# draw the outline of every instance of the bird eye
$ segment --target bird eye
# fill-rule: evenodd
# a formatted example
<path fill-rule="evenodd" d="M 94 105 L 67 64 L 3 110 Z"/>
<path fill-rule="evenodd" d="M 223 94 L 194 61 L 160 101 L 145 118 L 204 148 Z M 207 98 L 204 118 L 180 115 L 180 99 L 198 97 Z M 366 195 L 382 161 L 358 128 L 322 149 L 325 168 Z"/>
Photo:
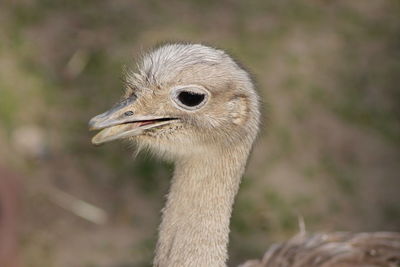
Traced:
<path fill-rule="evenodd" d="M 181 103 L 185 105 L 190 107 L 194 107 L 200 104 L 205 98 L 205 94 L 196 93 L 188 91 L 183 91 L 178 94 L 178 98 Z"/>
<path fill-rule="evenodd" d="M 183 108 L 187 110 L 193 110 L 198 109 L 205 104 L 209 94 L 205 89 L 197 87 L 186 87 L 184 88 L 180 88 L 176 89 L 173 93 L 173 99 L 174 101 L 178 106 Z"/>

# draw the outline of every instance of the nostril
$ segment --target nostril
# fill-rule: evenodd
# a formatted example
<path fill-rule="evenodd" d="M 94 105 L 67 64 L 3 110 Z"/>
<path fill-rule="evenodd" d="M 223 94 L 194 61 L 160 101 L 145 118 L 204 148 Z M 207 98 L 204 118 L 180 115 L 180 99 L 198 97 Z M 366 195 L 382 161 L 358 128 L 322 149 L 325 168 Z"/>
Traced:
<path fill-rule="evenodd" d="M 134 114 L 133 111 L 127 111 L 123 114 L 126 116 L 132 116 Z"/>

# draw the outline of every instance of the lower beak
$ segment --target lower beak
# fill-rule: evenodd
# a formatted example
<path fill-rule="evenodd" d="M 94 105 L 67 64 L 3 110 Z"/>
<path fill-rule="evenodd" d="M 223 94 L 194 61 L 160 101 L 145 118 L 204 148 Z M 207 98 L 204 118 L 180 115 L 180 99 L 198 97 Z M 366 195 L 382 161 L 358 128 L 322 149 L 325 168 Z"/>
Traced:
<path fill-rule="evenodd" d="M 171 123 L 171 121 L 177 119 L 169 118 L 152 118 L 154 119 L 141 120 L 133 121 L 107 127 L 103 129 L 93 137 L 91 141 L 93 145 L 98 145 L 115 140 L 130 137 L 141 135 L 145 131 L 152 128 L 164 125 Z"/>

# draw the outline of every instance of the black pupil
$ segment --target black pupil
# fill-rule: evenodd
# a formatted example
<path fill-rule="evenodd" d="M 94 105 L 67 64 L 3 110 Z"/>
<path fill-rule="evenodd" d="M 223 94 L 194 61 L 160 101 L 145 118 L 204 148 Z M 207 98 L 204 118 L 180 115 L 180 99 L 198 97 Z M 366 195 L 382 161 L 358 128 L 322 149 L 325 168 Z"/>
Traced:
<path fill-rule="evenodd" d="M 187 106 L 192 107 L 199 105 L 204 99 L 206 95 L 199 93 L 184 91 L 179 93 L 178 98 L 180 101 L 182 103 Z"/>

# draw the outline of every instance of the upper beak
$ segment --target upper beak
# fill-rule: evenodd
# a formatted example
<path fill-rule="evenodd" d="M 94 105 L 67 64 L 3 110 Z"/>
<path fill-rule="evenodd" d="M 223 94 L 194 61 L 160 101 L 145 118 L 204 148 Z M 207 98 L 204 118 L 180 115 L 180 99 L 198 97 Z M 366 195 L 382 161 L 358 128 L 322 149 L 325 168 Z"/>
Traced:
<path fill-rule="evenodd" d="M 89 122 L 89 130 L 102 130 L 92 138 L 91 142 L 96 145 L 97 145 L 114 140 L 126 137 L 136 136 L 144 132 L 144 130 L 169 123 L 173 118 L 158 117 L 145 115 L 136 115 L 133 110 L 131 110 L 132 105 L 136 98 L 135 96 L 132 96 L 119 103 L 109 110 L 92 118 Z"/>
<path fill-rule="evenodd" d="M 132 120 L 131 116 L 134 115 L 133 111 L 129 110 L 129 106 L 136 100 L 136 97 L 132 96 L 117 104 L 109 110 L 92 118 L 89 122 L 89 130 L 98 130 L 116 125 Z"/>

